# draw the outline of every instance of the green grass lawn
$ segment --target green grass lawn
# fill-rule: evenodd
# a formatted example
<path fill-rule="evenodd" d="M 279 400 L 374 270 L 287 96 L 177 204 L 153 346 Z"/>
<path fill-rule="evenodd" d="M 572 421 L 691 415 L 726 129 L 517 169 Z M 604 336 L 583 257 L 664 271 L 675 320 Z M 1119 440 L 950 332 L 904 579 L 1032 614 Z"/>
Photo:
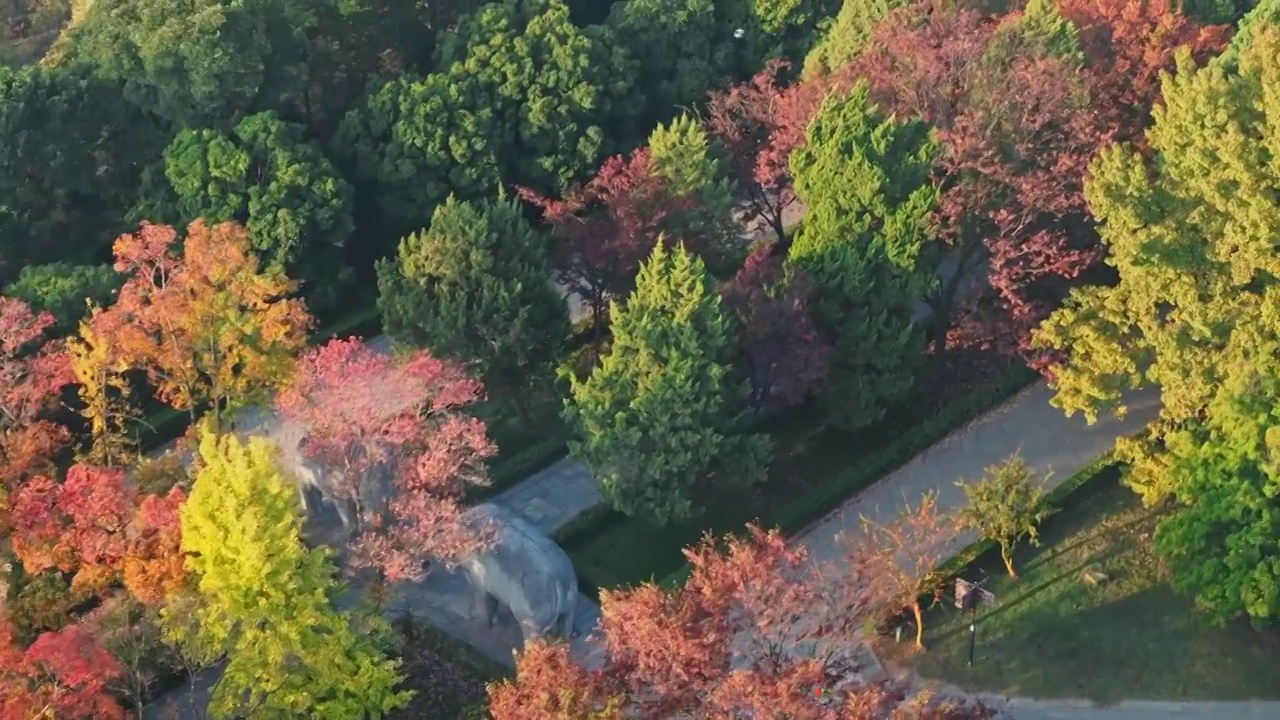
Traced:
<path fill-rule="evenodd" d="M 1065 507 L 1046 523 L 1041 548 L 1025 548 L 1014 558 L 1022 578 L 1012 582 L 1005 574 L 997 553 L 987 553 L 960 575 L 972 581 L 990 575 L 986 587 L 997 595 L 998 606 L 978 613 L 976 665 L 967 668 L 968 616 L 948 605 L 925 616 L 926 651 L 911 658 L 922 674 L 971 688 L 1037 698 L 1085 698 L 1105 703 L 1123 699 L 1214 700 L 1280 698 L 1280 635 L 1254 632 L 1244 620 L 1224 628 L 1211 627 L 1195 612 L 1191 600 L 1174 592 L 1150 543 L 1160 513 L 1142 507 L 1134 493 L 1118 483 L 1118 470 L 1109 470 L 1067 499 Z M 908 646 L 887 642 L 886 653 L 892 660 Z M 1094 585 L 1084 580 L 1087 571 L 1103 573 L 1107 578 Z"/>

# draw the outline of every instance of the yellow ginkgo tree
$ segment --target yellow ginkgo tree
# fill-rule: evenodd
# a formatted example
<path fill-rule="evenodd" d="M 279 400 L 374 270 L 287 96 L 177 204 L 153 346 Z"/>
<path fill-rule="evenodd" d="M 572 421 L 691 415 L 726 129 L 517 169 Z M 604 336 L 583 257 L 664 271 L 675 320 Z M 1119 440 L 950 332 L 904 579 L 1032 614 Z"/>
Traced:
<path fill-rule="evenodd" d="M 1280 145 L 1280 30 L 1260 33 L 1241 58 L 1239 71 L 1229 71 L 1215 63 L 1197 69 L 1184 52 L 1177 73 L 1164 79 L 1163 104 L 1153 111 L 1154 124 L 1147 134 L 1148 154 L 1123 145 L 1105 149 L 1092 165 L 1086 193 L 1118 282 L 1078 290 L 1039 328 L 1037 342 L 1065 358 L 1053 370 L 1054 403 L 1069 413 L 1082 412 L 1091 423 L 1104 411 L 1123 415 L 1127 391 L 1158 387 L 1162 403 L 1161 417 L 1142 438 L 1121 440 L 1116 449 L 1132 466 L 1127 482 L 1152 504 L 1177 492 L 1170 456 L 1196 443 L 1214 396 L 1253 368 L 1256 357 L 1272 352 L 1280 335 Z"/>
<path fill-rule="evenodd" d="M 301 535 L 302 519 L 294 487 L 276 465 L 274 445 L 258 437 L 245 444 L 232 434 L 216 436 L 205 426 L 200 443 L 202 464 L 189 499 L 181 509 L 182 544 L 194 581 L 193 596 L 183 603 L 172 603 L 163 615 L 168 636 L 201 665 L 225 658 L 225 671 L 212 692 L 210 711 L 214 717 L 305 717 L 337 720 L 383 717 L 406 702 L 409 694 L 399 691 L 398 663 L 382 654 L 378 641 L 389 632 L 381 618 L 355 617 L 333 606 L 340 587 L 334 579 L 336 569 L 326 549 L 305 547 Z"/>

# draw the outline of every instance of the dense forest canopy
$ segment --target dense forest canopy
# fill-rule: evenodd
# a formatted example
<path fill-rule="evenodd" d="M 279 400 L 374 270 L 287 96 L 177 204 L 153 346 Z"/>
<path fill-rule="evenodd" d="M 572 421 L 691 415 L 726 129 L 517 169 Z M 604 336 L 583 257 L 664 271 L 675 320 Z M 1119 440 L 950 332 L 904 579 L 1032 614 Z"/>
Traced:
<path fill-rule="evenodd" d="M 391 586 L 485 549 L 489 539 L 461 519 L 481 494 L 572 453 L 599 481 L 606 521 L 707 531 L 730 494 L 747 508 L 809 438 L 856 438 L 896 421 L 902 403 L 970 371 L 964 357 L 1042 372 L 1066 412 L 1122 413 L 1129 392 L 1158 388 L 1162 415 L 1141 436 L 1118 443 L 1132 489 L 1167 513 L 1152 539 L 1176 586 L 1216 620 L 1280 618 L 1280 531 L 1269 517 L 1277 486 L 1275 244 L 1280 208 L 1280 0 L 1031 0 L 1025 3 L 827 0 L 244 0 L 11 0 L 0 50 L 0 534 L 0 716 L 125 717 L 157 694 L 151 663 L 172 675 L 226 664 L 209 710 L 218 717 L 375 717 L 418 712 L 408 649 L 379 613 L 339 605 L 345 590 L 362 589 L 372 610 L 383 610 Z M 898 588 L 880 598 L 799 581 L 803 559 L 778 532 L 753 525 L 747 534 L 690 548 L 686 582 L 601 590 L 607 662 L 588 673 L 559 645 L 530 645 L 514 677 L 489 689 L 491 720 L 665 718 L 679 715 L 834 718 L 789 690 L 824 678 L 825 661 L 753 655 L 741 671 L 733 634 L 778 631 L 826 592 L 845 615 L 823 619 L 824 641 L 882 611 L 913 610 L 921 643 L 921 596 L 934 569 L 904 574 L 882 561 L 893 551 L 940 561 L 891 531 L 856 563 L 859 583 Z M 1006 546 L 1033 532 L 1044 511 L 1022 465 L 1008 464 L 966 520 Z M 351 540 L 339 559 L 308 538 L 293 484 L 299 471 L 323 473 L 330 499 L 352 504 Z M 284 421 L 307 429 L 289 455 L 263 437 L 237 438 L 235 424 L 246 410 L 277 401 Z M 898 688 L 845 690 L 846 716 Z M 147 650 L 91 628 L 109 611 Z M 981 720 L 987 711 L 937 703 L 930 719 Z M 938 530 L 930 501 L 921 504 L 913 531 Z M 817 478 L 802 478 L 785 493 L 825 496 Z M 385 329 L 390 354 L 350 337 Z M 153 451 L 185 430 L 175 455 Z M 371 581 L 335 576 L 358 567 Z M 431 682 L 455 672 L 442 660 Z"/>

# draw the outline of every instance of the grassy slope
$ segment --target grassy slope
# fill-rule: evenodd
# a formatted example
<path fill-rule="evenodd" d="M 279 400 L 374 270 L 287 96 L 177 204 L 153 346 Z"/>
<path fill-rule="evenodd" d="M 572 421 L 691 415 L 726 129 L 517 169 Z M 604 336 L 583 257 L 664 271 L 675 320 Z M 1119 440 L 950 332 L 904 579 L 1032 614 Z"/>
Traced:
<path fill-rule="evenodd" d="M 1209 627 L 1195 611 L 1190 600 L 1173 592 L 1150 543 L 1160 512 L 1143 508 L 1134 494 L 1117 482 L 1113 471 L 1069 498 L 1064 508 L 1047 522 L 1041 548 L 1024 547 L 1016 559 L 1022 577 L 1014 583 L 1004 575 L 997 553 L 986 553 L 962 575 L 970 580 L 991 576 L 986 586 L 997 595 L 999 606 L 978 616 L 977 661 L 967 668 L 968 617 L 950 606 L 937 608 L 925 618 L 927 651 L 913 659 L 922 674 L 969 687 L 1040 698 L 1086 698 L 1104 703 L 1130 697 L 1177 700 L 1280 699 L 1280 664 L 1274 660 L 1280 641 L 1274 634 L 1256 633 L 1243 621 L 1221 628 Z M 1085 571 L 1099 571 L 1108 577 L 1095 586 L 1084 579 Z M 893 648 L 893 656 L 906 645 Z"/>

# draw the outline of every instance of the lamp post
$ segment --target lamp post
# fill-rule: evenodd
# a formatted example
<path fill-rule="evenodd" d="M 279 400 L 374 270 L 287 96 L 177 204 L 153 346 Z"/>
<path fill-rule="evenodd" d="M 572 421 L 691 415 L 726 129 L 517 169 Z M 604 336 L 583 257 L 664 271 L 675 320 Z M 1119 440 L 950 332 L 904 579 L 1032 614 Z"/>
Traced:
<path fill-rule="evenodd" d="M 970 612 L 968 660 L 966 664 L 971 667 L 974 662 L 976 646 L 976 613 L 980 604 L 994 604 L 996 596 L 980 587 L 990 578 L 985 578 L 976 584 L 957 578 L 955 585 L 956 606 L 962 610 Z"/>

